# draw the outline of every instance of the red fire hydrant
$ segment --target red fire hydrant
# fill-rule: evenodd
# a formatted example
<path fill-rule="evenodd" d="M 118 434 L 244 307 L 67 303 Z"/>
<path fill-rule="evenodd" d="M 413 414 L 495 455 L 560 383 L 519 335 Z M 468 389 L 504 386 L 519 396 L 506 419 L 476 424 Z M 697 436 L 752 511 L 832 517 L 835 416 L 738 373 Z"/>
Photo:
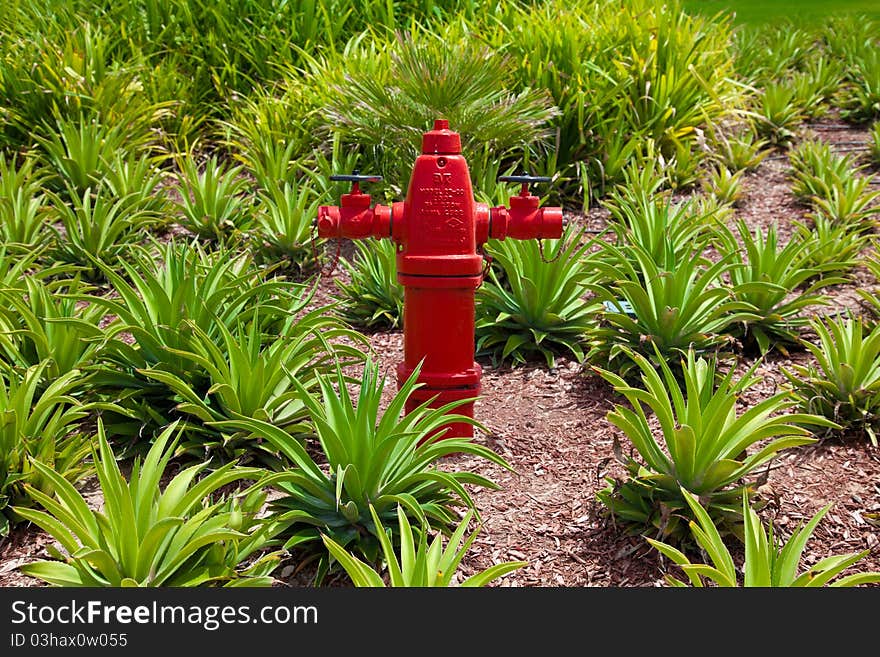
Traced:
<path fill-rule="evenodd" d="M 412 393 L 406 404 L 406 413 L 433 397 L 432 408 L 462 399 L 473 399 L 480 394 L 481 366 L 474 361 L 475 341 L 475 291 L 483 279 L 482 247 L 489 238 L 541 239 L 562 237 L 562 209 L 558 207 L 539 207 L 539 198 L 529 193 L 528 184 L 550 179 L 530 176 L 506 176 L 498 179 L 522 184 L 520 195 L 510 198 L 510 208 L 489 206 L 475 201 L 467 163 L 461 153 L 460 135 L 450 130 L 446 120 L 436 120 L 433 129 L 423 134 L 422 153 L 416 159 L 405 201 L 371 207 L 371 196 L 360 191 L 360 183 L 381 181 L 380 176 L 336 175 L 331 179 L 352 182 L 351 192 L 342 196 L 340 206 L 319 206 L 317 217 L 318 235 L 323 238 L 392 238 L 397 245 L 397 276 L 405 291 L 403 316 L 404 360 L 397 368 L 398 387 L 408 379 L 419 362 L 424 360 L 417 382 L 424 384 Z M 445 436 L 470 437 L 473 433 L 471 425 L 453 422 Z M 473 417 L 473 401 L 457 408 L 454 412 Z"/>

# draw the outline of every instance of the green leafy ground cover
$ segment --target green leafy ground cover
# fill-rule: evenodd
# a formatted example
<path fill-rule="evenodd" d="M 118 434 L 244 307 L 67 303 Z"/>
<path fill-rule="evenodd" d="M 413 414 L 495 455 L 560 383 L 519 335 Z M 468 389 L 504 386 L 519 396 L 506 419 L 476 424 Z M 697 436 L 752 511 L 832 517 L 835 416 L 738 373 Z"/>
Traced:
<path fill-rule="evenodd" d="M 360 2 L 313 0 L 272 4 L 248 0 L 212 5 L 186 0 L 7 1 L 0 22 L 0 534 L 11 545 L 37 525 L 59 542 L 23 571 L 53 584 L 267 585 L 283 560 L 311 570 L 315 584 L 347 571 L 366 584 L 390 572 L 389 584 L 487 582 L 525 567 L 521 559 L 486 566 L 476 579 L 432 577 L 430 564 L 460 564 L 473 543 L 462 518 L 481 523 L 474 492 L 497 489 L 512 464 L 484 441 L 490 431 L 478 423 L 474 440 L 445 440 L 435 434 L 443 418 L 426 408 L 402 417 L 403 396 L 389 399 L 371 353 L 369 329 L 401 324 L 401 294 L 395 283 L 393 251 L 351 257 L 328 296 L 319 296 L 320 268 L 333 268 L 337 245 L 316 239 L 314 209 L 345 191 L 330 175 L 360 169 L 385 176 L 371 191 L 378 201 L 400 197 L 422 132 L 442 116 L 461 132 L 479 200 L 504 204 L 515 191 L 497 176 L 521 170 L 550 177 L 542 196 L 565 207 L 572 225 L 559 242 L 490 242 L 491 271 L 477 295 L 476 344 L 487 367 L 575 365 L 582 380 L 604 379 L 612 399 L 602 426 L 614 426 L 622 475 L 608 476 L 591 501 L 614 532 L 650 538 L 679 564 L 698 548 L 708 513 L 721 541 L 766 540 L 751 516 L 768 502 L 761 493 L 771 460 L 825 438 L 876 446 L 880 399 L 877 394 L 877 297 L 866 287 L 864 319 L 838 319 L 832 293 L 865 269 L 876 278 L 877 164 L 867 142 L 856 155 L 841 155 L 804 140 L 805 125 L 830 118 L 869 134 L 880 117 L 880 62 L 877 24 L 859 12 L 809 24 L 750 19 L 745 3 L 737 22 L 717 13 L 688 13 L 677 0 L 518 2 L 479 5 L 462 1 Z M 772 216 L 753 226 L 735 221 L 744 181 L 764 161 L 782 161 L 804 213 L 796 231 L 778 231 Z M 816 357 L 766 400 L 735 408 L 761 380 L 750 373 L 756 361 L 798 352 Z M 85 481 L 98 485 L 104 507 L 93 510 L 79 490 Z M 604 212 L 601 230 L 587 226 L 594 211 Z M 172 458 L 180 474 L 162 478 Z"/>

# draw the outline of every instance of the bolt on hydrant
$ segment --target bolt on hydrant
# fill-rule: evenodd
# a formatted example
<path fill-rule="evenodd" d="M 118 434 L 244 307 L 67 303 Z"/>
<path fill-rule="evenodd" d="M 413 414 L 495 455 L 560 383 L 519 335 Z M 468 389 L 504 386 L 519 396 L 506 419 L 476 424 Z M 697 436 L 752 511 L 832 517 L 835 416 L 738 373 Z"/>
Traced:
<path fill-rule="evenodd" d="M 539 198 L 529 193 L 529 183 L 546 182 L 549 178 L 526 176 L 501 176 L 500 181 L 522 183 L 521 194 L 510 198 L 510 207 L 492 207 L 475 201 L 468 166 L 461 152 L 460 134 L 450 130 L 447 120 L 438 120 L 422 139 L 422 154 L 417 157 L 404 201 L 371 207 L 371 196 L 359 190 L 362 182 L 379 182 L 382 177 L 357 174 L 335 175 L 330 179 L 352 182 L 351 192 L 342 196 L 340 206 L 319 206 L 317 217 L 318 236 L 322 238 L 390 238 L 397 244 L 397 276 L 405 291 L 403 317 L 404 361 L 397 366 L 398 388 L 405 382 L 420 362 L 424 361 L 417 381 L 422 384 L 408 397 L 406 413 L 432 398 L 431 407 L 438 407 L 453 401 L 476 398 L 480 394 L 481 366 L 474 361 L 475 341 L 475 292 L 484 276 L 482 246 L 490 239 L 558 239 L 562 233 L 562 208 L 540 207 Z M 445 437 L 472 437 L 471 424 L 451 423 Z M 456 413 L 473 418 L 473 401 L 455 409 Z"/>

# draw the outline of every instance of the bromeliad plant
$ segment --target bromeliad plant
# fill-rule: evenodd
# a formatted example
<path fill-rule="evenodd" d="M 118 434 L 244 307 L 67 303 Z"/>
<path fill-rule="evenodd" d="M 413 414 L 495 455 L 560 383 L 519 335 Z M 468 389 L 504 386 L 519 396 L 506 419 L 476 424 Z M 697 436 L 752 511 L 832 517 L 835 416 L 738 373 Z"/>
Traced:
<path fill-rule="evenodd" d="M 403 317 L 404 289 L 397 279 L 397 268 L 396 264 L 397 248 L 393 241 L 384 239 L 355 240 L 356 253 L 352 262 L 342 259 L 341 264 L 350 277 L 349 283 L 339 279 L 334 281 L 341 294 L 341 303 L 339 311 L 342 317 L 355 326 L 367 328 L 397 328 Z"/>
<path fill-rule="evenodd" d="M 35 461 L 34 468 L 54 486 L 54 494 L 45 494 L 27 486 L 27 490 L 46 510 L 15 508 L 16 512 L 48 532 L 61 546 L 48 548 L 52 559 L 26 564 L 20 568 L 23 573 L 57 586 L 121 587 L 186 587 L 222 584 L 226 586 L 269 586 L 273 580 L 269 575 L 279 563 L 279 552 L 258 555 L 258 551 L 272 544 L 276 524 L 256 517 L 265 499 L 263 470 L 229 464 L 199 478 L 208 464 L 195 464 L 177 473 L 163 489 L 159 487 L 174 452 L 176 424 L 169 426 L 159 436 L 144 459 L 137 458 L 127 479 L 122 475 L 99 418 L 97 435 L 98 449 L 91 448 L 104 503 L 102 511 L 94 510 L 71 484 L 48 466 Z M 229 498 L 219 494 L 221 488 L 247 480 L 257 483 Z"/>
<path fill-rule="evenodd" d="M 72 295 L 87 294 L 90 290 L 75 278 L 64 284 L 48 284 L 38 278 L 24 278 L 24 288 L 0 289 L 0 350 L 7 363 L 22 369 L 44 362 L 48 363 L 44 374 L 49 381 L 76 369 L 82 369 L 91 362 L 96 352 L 96 341 L 104 335 L 99 325 L 105 313 L 99 304 L 80 305 Z"/>
<path fill-rule="evenodd" d="M 462 136 L 464 152 L 475 151 L 488 142 L 497 154 L 527 144 L 545 141 L 550 134 L 548 122 L 557 114 L 548 94 L 542 89 L 533 87 L 512 93 L 512 60 L 495 52 L 469 35 L 466 27 L 454 23 L 447 25 L 442 38 L 425 26 L 414 22 L 410 32 L 377 51 L 375 45 L 353 47 L 346 54 L 346 69 L 352 73 L 333 85 L 326 113 L 331 124 L 350 143 L 358 143 L 381 154 L 380 170 L 390 182 L 408 180 L 410 164 L 418 153 L 422 133 L 439 117 L 446 118 Z"/>
<path fill-rule="evenodd" d="M 842 316 L 823 320 L 814 319 L 809 324 L 818 337 L 816 343 L 805 339 L 804 344 L 814 357 L 817 364 L 793 365 L 791 370 L 782 370 L 790 384 L 794 399 L 803 412 L 821 415 L 838 424 L 844 432 L 867 435 L 874 446 L 878 446 L 877 429 L 880 424 L 880 324 L 868 331 L 861 318 Z"/>
<path fill-rule="evenodd" d="M 863 176 L 855 176 L 846 180 L 834 183 L 830 187 L 826 196 L 814 198 L 814 204 L 818 211 L 822 213 L 835 222 L 856 225 L 863 223 L 869 223 L 873 216 L 880 213 L 880 205 L 876 204 L 880 196 L 880 191 L 870 191 L 871 178 Z"/>
<path fill-rule="evenodd" d="M 788 159 L 791 166 L 792 193 L 803 202 L 812 204 L 815 198 L 829 198 L 832 187 L 845 184 L 854 177 L 862 168 L 851 154 L 837 154 L 826 141 L 819 139 L 805 139 L 792 147 L 788 154 Z"/>
<path fill-rule="evenodd" d="M 52 204 L 52 220 L 62 223 L 63 232 L 52 226 L 55 235 L 54 254 L 60 261 L 77 266 L 83 277 L 93 280 L 100 280 L 105 272 L 103 266 L 116 267 L 121 257 L 143 238 L 143 231 L 159 222 L 157 214 L 132 202 L 132 197 L 112 198 L 105 192 L 95 195 L 87 188 L 81 197 L 74 197 L 70 206 L 54 193 L 49 193 Z"/>
<path fill-rule="evenodd" d="M 186 348 L 169 350 L 187 364 L 186 372 L 200 372 L 206 379 L 205 385 L 193 386 L 185 376 L 155 366 L 139 370 L 144 377 L 162 383 L 181 400 L 174 409 L 205 424 L 205 431 L 181 441 L 180 448 L 208 458 L 218 453 L 224 460 L 241 457 L 246 450 L 259 451 L 246 440 L 248 433 L 213 431 L 214 423 L 227 419 L 252 418 L 267 422 L 290 433 L 301 434 L 306 431 L 307 410 L 300 391 L 315 388 L 317 374 L 328 372 L 339 361 L 358 362 L 364 355 L 354 347 L 331 343 L 344 336 L 356 344 L 362 341 L 361 336 L 343 327 L 339 321 L 327 314 L 327 307 L 319 307 L 287 321 L 277 335 L 267 336 L 262 333 L 259 321 L 238 324 L 231 329 L 220 323 L 215 326 L 222 339 L 219 344 L 204 330 L 187 319 L 182 328 L 189 333 Z M 274 447 L 264 445 L 263 460 L 267 460 Z M 302 310 L 307 301 L 293 310 Z"/>
<path fill-rule="evenodd" d="M 28 251 L 47 243 L 51 234 L 48 228 L 48 214 L 46 210 L 45 196 L 41 194 L 34 196 L 28 195 L 24 189 L 18 189 L 12 197 L 0 197 L 0 240 L 10 247 L 22 251 Z"/>
<path fill-rule="evenodd" d="M 732 205 L 734 206 L 738 205 L 743 196 L 742 185 L 742 178 L 745 170 L 732 171 L 725 166 L 720 165 L 710 169 L 704 184 L 704 191 L 714 196 L 719 203 Z"/>
<path fill-rule="evenodd" d="M 201 172 L 193 156 L 180 158 L 178 180 L 181 198 L 179 208 L 182 214 L 182 225 L 189 230 L 200 237 L 221 242 L 230 238 L 250 226 L 251 216 L 244 194 L 247 184 L 246 179 L 242 176 L 243 168 L 239 166 L 226 167 L 215 157 L 208 158 Z"/>
<path fill-rule="evenodd" d="M 322 197 L 305 179 L 294 183 L 270 184 L 260 193 L 252 233 L 253 246 L 263 262 L 277 262 L 283 259 L 291 267 L 300 272 L 313 265 L 313 250 L 321 248 L 317 236 L 313 234 L 313 223 Z"/>
<path fill-rule="evenodd" d="M 841 107 L 841 116 L 849 120 L 860 122 L 865 122 L 877 119 L 880 115 L 880 55 L 877 51 L 876 40 L 872 47 L 856 60 L 850 74 L 851 84 L 843 90 L 838 101 Z"/>
<path fill-rule="evenodd" d="M 176 352 L 190 348 L 191 326 L 198 327 L 218 345 L 224 343 L 219 324 L 231 329 L 239 322 L 258 322 L 262 334 L 273 334 L 306 304 L 301 285 L 271 277 L 267 271 L 258 270 L 247 253 L 224 249 L 209 253 L 197 243 L 171 242 L 156 246 L 158 253 L 143 247 L 135 248 L 121 264 L 124 275 L 109 268 L 102 269 L 116 294 L 116 298 L 91 296 L 82 299 L 99 305 L 117 319 L 106 328 L 101 360 L 95 367 L 93 382 L 101 391 L 113 394 L 144 423 L 167 424 L 175 406 L 181 401 L 166 384 L 145 375 L 145 370 L 166 372 L 180 378 L 201 395 L 206 394 L 210 386 L 207 374 Z M 135 342 L 124 340 L 123 334 L 130 334 Z M 118 426 L 113 433 L 124 431 Z"/>
<path fill-rule="evenodd" d="M 880 317 L 880 296 L 877 295 L 876 287 L 864 289 L 858 289 L 857 293 L 869 307 L 872 320 L 870 324 L 873 325 L 873 321 Z M 871 243 L 873 247 L 872 255 L 863 261 L 863 264 L 873 277 L 875 281 L 880 281 L 880 258 L 878 255 L 876 238 L 872 238 Z"/>
<path fill-rule="evenodd" d="M 489 278 L 477 291 L 476 333 L 477 352 L 499 361 L 510 359 L 515 363 L 524 363 L 531 352 L 544 357 L 549 368 L 555 367 L 555 356 L 561 350 L 570 353 L 580 362 L 584 357 L 582 343 L 596 308 L 584 300 L 585 285 L 593 271 L 585 256 L 591 247 L 593 240 L 584 240 L 582 231 L 568 229 L 559 240 L 548 240 L 545 246 L 535 240 L 520 241 L 511 239 L 492 242 L 488 252 L 504 269 L 504 283 L 492 269 Z"/>
<path fill-rule="evenodd" d="M 100 187 L 118 153 L 124 152 L 129 133 L 120 126 L 108 127 L 95 120 L 78 119 L 80 120 L 59 120 L 54 129 L 49 129 L 47 137 L 37 136 L 54 173 L 53 186 L 60 191 L 66 191 L 72 200 L 80 199 L 88 189 L 96 189 Z"/>
<path fill-rule="evenodd" d="M 464 535 L 475 514 L 469 509 L 443 547 L 441 534 L 437 533 L 428 546 L 426 529 L 415 533 L 403 507 L 398 506 L 397 511 L 399 532 L 395 535 L 400 549 L 396 549 L 389 535 L 393 535 L 391 531 L 384 528 L 374 508 L 369 507 L 381 546 L 390 587 L 481 587 L 528 564 L 524 561 L 499 563 L 457 582 L 459 565 L 478 535 L 479 527 L 465 539 Z M 356 587 L 385 587 L 386 583 L 381 573 L 382 569 L 366 563 L 354 556 L 328 536 L 322 535 L 323 542 L 330 553 L 343 567 Z"/>
<path fill-rule="evenodd" d="M 51 234 L 48 229 L 48 214 L 46 210 L 46 199 L 43 191 L 44 175 L 40 169 L 36 168 L 36 159 L 32 157 L 26 158 L 18 165 L 15 158 L 8 158 L 0 151 L 0 242 L 8 248 L 25 253 L 48 243 Z"/>
<path fill-rule="evenodd" d="M 807 265 L 814 246 L 810 240 L 800 239 L 797 235 L 780 249 L 775 221 L 763 233 L 760 227 L 751 232 L 745 222 L 739 221 L 738 231 L 742 247 L 731 233 L 727 233 L 725 255 L 732 259 L 729 275 L 734 297 L 746 307 L 748 315 L 742 317 L 738 323 L 730 327 L 732 334 L 741 339 L 745 348 L 756 347 L 762 355 L 774 347 L 786 354 L 786 346 L 797 342 L 799 328 L 809 320 L 800 313 L 807 307 L 827 303 L 827 298 L 818 291 L 833 284 L 845 282 L 845 278 L 832 276 L 816 277 L 822 271 Z"/>
<path fill-rule="evenodd" d="M 743 392 L 760 379 L 753 375 L 757 362 L 741 378 L 735 378 L 734 367 L 721 376 L 714 359 L 699 358 L 690 349 L 681 366 L 683 384 L 679 383 L 673 370 L 659 354 L 656 363 L 636 353 L 628 354 L 640 371 L 640 384 L 632 385 L 613 372 L 593 368 L 629 401 L 629 407 L 619 403 L 608 415 L 607 420 L 624 433 L 642 459 L 641 463 L 631 456 L 623 457 L 620 448 L 614 449 L 629 474 L 623 481 L 606 478 L 608 486 L 596 494 L 611 515 L 636 531 L 650 531 L 660 538 L 684 540 L 687 526 L 682 520 L 691 516 L 684 492 L 698 495 L 722 531 L 736 533 L 741 520 L 736 503 L 743 491 L 750 491 L 754 485 L 744 480 L 785 449 L 815 442 L 805 426 L 836 427 L 830 420 L 807 414 L 783 414 L 796 403 L 787 393 L 779 392 L 738 414 L 737 402 Z"/>
<path fill-rule="evenodd" d="M 319 562 L 317 580 L 321 581 L 329 566 L 329 555 L 320 542 L 324 534 L 344 548 L 375 564 L 379 551 L 378 529 L 370 511 L 371 504 L 384 526 L 395 518 L 398 505 L 421 525 L 447 533 L 456 520 L 455 506 L 476 507 L 464 484 L 496 489 L 496 483 L 474 472 L 438 469 L 439 460 L 453 453 L 469 454 L 510 469 L 509 465 L 500 455 L 468 438 L 444 437 L 446 424 L 460 422 L 477 426 L 473 418 L 449 413 L 467 400 L 452 402 L 435 409 L 423 403 L 401 417 L 407 399 L 416 386 L 420 366 L 400 387 L 380 417 L 380 404 L 385 383 L 378 366 L 368 359 L 364 367 L 356 404 L 348 390 L 349 379 L 339 367 L 335 376 L 318 375 L 320 397 L 294 379 L 293 383 L 308 410 L 318 440 L 319 456 L 313 456 L 298 437 L 263 420 L 230 420 L 218 423 L 219 427 L 244 431 L 273 445 L 295 468 L 287 471 L 278 486 L 283 495 L 272 502 L 272 509 L 280 514 L 277 520 L 287 524 L 285 549 L 300 546 L 317 551 Z"/>
<path fill-rule="evenodd" d="M 568 168 L 582 161 L 589 166 L 587 175 L 594 188 L 603 190 L 620 181 L 623 168 L 633 160 L 637 146 L 651 138 L 666 161 L 677 169 L 672 176 L 682 183 L 693 163 L 703 154 L 694 146 L 699 130 L 718 124 L 739 102 L 743 91 L 733 83 L 733 59 L 729 52 L 730 28 L 725 22 L 696 16 L 683 10 L 679 1 L 636 0 L 615 11 L 606 11 L 596 2 L 573 3 L 556 0 L 513 7 L 498 21 L 505 31 L 495 39 L 514 58 L 519 85 L 526 88 L 540 87 L 549 90 L 561 115 L 556 119 L 558 168 L 565 178 L 574 179 Z"/>
<path fill-rule="evenodd" d="M 68 277 L 74 274 L 74 267 L 69 265 L 56 263 L 49 265 L 44 264 L 47 248 L 36 249 L 26 253 L 21 253 L 16 249 L 0 244 L 0 288 L 9 290 L 14 289 L 22 290 L 25 286 L 25 281 L 30 279 L 39 280 L 44 282 Z"/>
<path fill-rule="evenodd" d="M 22 515 L 11 508 L 31 506 L 35 500 L 33 490 L 51 495 L 56 485 L 52 478 L 46 477 L 36 464 L 41 463 L 56 469 L 54 478 L 75 484 L 89 474 L 90 466 L 86 461 L 89 451 L 89 443 L 78 430 L 81 422 L 89 413 L 90 407 L 79 402 L 75 396 L 81 387 L 82 381 L 80 371 L 72 371 L 47 382 L 44 375 L 51 364 L 48 360 L 26 369 L 21 375 L 5 368 L 0 373 L 0 507 L 0 536 L 5 536 L 10 528 L 10 524 L 22 520 Z"/>
<path fill-rule="evenodd" d="M 808 216 L 811 222 L 794 222 L 797 232 L 797 239 L 809 244 L 804 265 L 818 271 L 818 276 L 822 277 L 826 273 L 845 275 L 860 263 L 860 254 L 869 244 L 871 239 L 870 224 L 851 225 L 834 221 L 821 213 L 815 213 Z"/>
<path fill-rule="evenodd" d="M 712 208 L 701 208 L 692 201 L 676 203 L 667 195 L 655 195 L 653 186 L 644 186 L 639 191 L 633 186 L 626 188 L 621 187 L 611 193 L 609 199 L 602 203 L 609 209 L 614 222 L 610 227 L 616 234 L 616 244 L 624 249 L 628 245 L 638 245 L 648 253 L 655 264 L 670 271 L 675 269 L 685 260 L 690 259 L 710 245 L 718 221 L 717 212 Z"/>
<path fill-rule="evenodd" d="M 733 323 L 749 317 L 747 305 L 736 300 L 731 289 L 723 284 L 722 277 L 730 268 L 731 256 L 724 258 L 713 264 L 696 255 L 682 260 L 674 270 L 668 270 L 658 265 L 647 251 L 637 244 L 618 247 L 607 244 L 593 264 L 604 284 L 592 284 L 588 286 L 603 307 L 598 316 L 598 322 L 587 332 L 590 348 L 586 360 L 617 370 L 623 377 L 634 366 L 628 354 L 639 353 L 651 359 L 659 358 L 663 361 L 676 359 L 688 349 L 703 353 L 721 350 L 731 339 L 725 334 Z"/>
<path fill-rule="evenodd" d="M 748 172 L 755 171 L 770 152 L 767 140 L 757 138 L 756 132 L 750 129 L 745 129 L 737 134 L 726 135 L 719 131 L 712 133 L 712 149 L 720 161 L 719 164 L 731 171 L 736 172 L 744 170 Z"/>
<path fill-rule="evenodd" d="M 110 195 L 117 197 L 127 197 L 133 207 L 140 208 L 158 215 L 160 223 L 164 224 L 172 205 L 161 186 L 168 174 L 157 166 L 157 158 L 144 154 L 138 156 L 126 153 L 117 153 L 102 180 L 102 188 Z"/>
<path fill-rule="evenodd" d="M 796 101 L 794 88 L 787 82 L 772 82 L 765 84 L 758 99 L 758 105 L 755 109 L 756 114 L 755 129 L 759 137 L 765 139 L 771 144 L 781 146 L 787 145 L 795 139 L 797 126 L 805 119 L 802 109 Z"/>
<path fill-rule="evenodd" d="M 826 505 L 804 525 L 798 527 L 785 542 L 775 533 L 771 524 L 769 534 L 758 515 L 750 505 L 747 494 L 743 491 L 742 508 L 744 520 L 745 555 L 741 569 L 737 569 L 732 556 L 711 518 L 695 495 L 682 490 L 683 495 L 696 519 L 689 522 L 690 531 L 694 539 L 710 559 L 711 564 L 693 562 L 681 551 L 671 545 L 648 538 L 649 543 L 683 570 L 687 578 L 687 583 L 667 574 L 666 581 L 674 587 L 703 587 L 709 582 L 720 587 L 851 587 L 880 582 L 880 572 L 865 572 L 842 576 L 843 572 L 867 556 L 870 550 L 825 558 L 798 574 L 798 567 L 806 545 L 819 523 L 833 505 Z"/>
<path fill-rule="evenodd" d="M 795 90 L 796 101 L 809 119 L 814 120 L 825 116 L 828 112 L 830 103 L 840 88 L 845 72 L 843 62 L 823 54 L 808 60 L 805 64 L 805 70 L 795 73 L 791 80 Z"/>

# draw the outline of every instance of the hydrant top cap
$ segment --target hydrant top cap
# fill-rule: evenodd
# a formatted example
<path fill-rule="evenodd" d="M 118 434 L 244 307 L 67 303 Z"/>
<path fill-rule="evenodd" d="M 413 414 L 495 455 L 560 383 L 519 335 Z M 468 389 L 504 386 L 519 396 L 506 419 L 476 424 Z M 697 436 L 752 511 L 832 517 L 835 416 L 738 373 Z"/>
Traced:
<path fill-rule="evenodd" d="M 423 154 L 461 154 L 461 144 L 459 134 L 450 130 L 448 120 L 443 119 L 439 119 L 434 121 L 434 126 L 432 130 L 423 134 L 422 151 Z"/>

